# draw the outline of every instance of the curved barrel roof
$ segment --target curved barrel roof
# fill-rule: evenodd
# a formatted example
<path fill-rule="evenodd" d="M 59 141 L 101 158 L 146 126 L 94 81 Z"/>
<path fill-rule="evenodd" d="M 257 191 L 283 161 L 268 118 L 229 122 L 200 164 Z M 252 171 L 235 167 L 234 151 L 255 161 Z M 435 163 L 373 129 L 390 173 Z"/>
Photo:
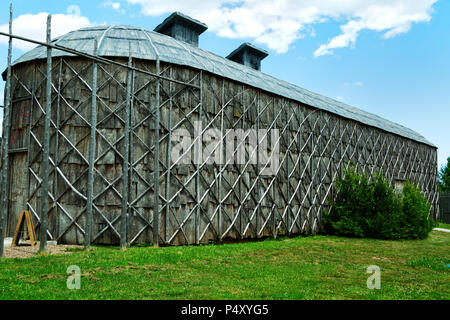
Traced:
<path fill-rule="evenodd" d="M 371 126 L 435 147 L 432 143 L 416 132 L 403 126 L 384 119 L 376 115 L 364 111 L 327 97 L 323 96 L 242 65 L 207 51 L 159 33 L 130 26 L 99 26 L 80 29 L 69 33 L 53 40 L 52 43 L 78 50 L 86 53 L 93 54 L 94 39 L 98 39 L 98 55 L 114 57 L 129 57 L 129 44 L 131 44 L 131 57 L 149 60 L 156 60 L 156 52 L 158 53 L 160 60 L 165 62 L 192 67 L 203 70 L 288 98 L 362 123 Z M 46 59 L 46 47 L 38 46 L 25 54 L 15 61 L 13 65 L 37 59 Z M 73 55 L 56 49 L 51 51 L 54 57 Z"/>

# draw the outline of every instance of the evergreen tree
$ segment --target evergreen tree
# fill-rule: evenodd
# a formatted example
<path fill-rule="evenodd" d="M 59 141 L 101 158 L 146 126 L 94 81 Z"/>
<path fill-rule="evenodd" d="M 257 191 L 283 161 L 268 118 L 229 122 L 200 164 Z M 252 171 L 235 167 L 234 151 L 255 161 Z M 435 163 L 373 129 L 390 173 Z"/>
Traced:
<path fill-rule="evenodd" d="M 439 188 L 441 192 L 450 192 L 450 157 L 448 157 L 447 160 L 447 164 L 441 167 L 441 169 L 438 175 L 439 179 Z"/>

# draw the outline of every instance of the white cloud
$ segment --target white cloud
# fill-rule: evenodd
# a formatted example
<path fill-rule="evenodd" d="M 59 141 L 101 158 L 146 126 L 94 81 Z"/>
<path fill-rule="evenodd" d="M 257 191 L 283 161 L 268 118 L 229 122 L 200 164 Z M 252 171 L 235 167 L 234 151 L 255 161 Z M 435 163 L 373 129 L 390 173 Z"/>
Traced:
<path fill-rule="evenodd" d="M 316 32 L 312 29 L 313 25 L 332 20 L 343 22 L 340 28 L 342 33 L 331 39 L 327 43 L 320 46 L 314 53 L 316 57 L 332 53 L 334 49 L 354 46 L 361 30 L 370 30 L 383 33 L 383 38 L 389 38 L 409 31 L 413 23 L 427 22 L 431 19 L 432 5 L 439 0 L 307 0 L 300 1 L 296 0 L 191 0 L 178 1 L 172 0 L 126 0 L 131 4 L 140 5 L 143 14 L 154 16 L 180 11 L 208 24 L 210 30 L 223 37 L 244 39 L 249 38 L 258 43 L 266 45 L 280 54 L 286 52 L 294 41 L 305 36 L 314 36 Z"/>
<path fill-rule="evenodd" d="M 409 31 L 413 23 L 427 22 L 431 20 L 432 6 L 437 0 L 416 0 L 402 1 L 399 0 L 395 1 L 378 1 L 365 7 L 361 8 L 352 15 L 347 23 L 341 27 L 342 33 L 328 41 L 329 42 L 321 46 L 313 53 L 316 57 L 327 54 L 331 54 L 333 49 L 341 48 L 355 45 L 359 32 L 365 29 L 380 32 L 384 32 L 383 38 L 390 38 Z"/>
<path fill-rule="evenodd" d="M 119 2 L 114 2 L 110 0 L 108 0 L 104 2 L 98 7 L 109 7 L 116 11 L 123 13 L 125 13 L 125 10 L 121 9 L 123 10 L 120 9 L 121 5 Z"/>
<path fill-rule="evenodd" d="M 19 35 L 25 37 L 40 41 L 45 41 L 46 35 L 46 22 L 48 13 L 44 12 L 36 14 L 25 14 L 20 16 L 13 20 L 13 34 Z M 79 7 L 72 5 L 67 8 L 67 14 L 52 14 L 52 24 L 51 29 L 53 38 L 60 36 L 74 30 L 93 25 L 88 18 L 81 16 Z M 26 51 L 36 46 L 33 44 L 17 40 L 13 40 L 13 45 L 17 48 Z M 8 24 L 0 25 L 0 31 L 4 32 L 8 32 Z M 0 43 L 7 43 L 8 38 L 4 37 L 0 37 Z"/>

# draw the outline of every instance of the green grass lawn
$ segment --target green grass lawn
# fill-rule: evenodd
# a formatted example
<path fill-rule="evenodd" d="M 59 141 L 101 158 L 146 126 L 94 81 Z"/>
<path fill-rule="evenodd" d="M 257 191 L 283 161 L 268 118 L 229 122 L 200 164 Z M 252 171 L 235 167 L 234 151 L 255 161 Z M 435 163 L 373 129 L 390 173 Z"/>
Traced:
<path fill-rule="evenodd" d="M 92 252 L 75 251 L 67 255 L 39 256 L 28 259 L 0 259 L 0 299 L 7 299 L 450 299 L 450 268 L 444 265 L 450 264 L 450 233 L 433 231 L 426 240 L 406 241 L 389 241 L 343 238 L 328 236 L 301 237 L 234 244 L 159 248 L 147 247 L 133 247 L 121 252 L 117 247 L 96 247 Z M 82 274 L 80 290 L 68 290 L 66 286 L 67 268 L 70 264 L 80 266 Z M 381 290 L 368 290 L 365 283 L 370 275 L 365 272 L 370 264 L 381 267 Z"/>
<path fill-rule="evenodd" d="M 444 222 L 439 222 L 437 226 L 439 228 L 449 229 L 450 231 L 450 224 L 442 223 Z"/>

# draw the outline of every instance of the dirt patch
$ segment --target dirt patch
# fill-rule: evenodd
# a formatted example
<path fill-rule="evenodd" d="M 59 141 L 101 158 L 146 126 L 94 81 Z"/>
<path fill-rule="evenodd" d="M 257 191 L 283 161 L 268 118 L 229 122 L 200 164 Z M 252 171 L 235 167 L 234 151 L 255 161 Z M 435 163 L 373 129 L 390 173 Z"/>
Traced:
<path fill-rule="evenodd" d="M 4 258 L 27 258 L 36 257 L 39 250 L 39 243 L 33 247 L 29 244 L 25 243 L 14 247 L 8 247 L 10 246 L 4 248 Z M 70 254 L 71 250 L 66 249 L 82 249 L 82 246 L 74 245 L 47 245 L 47 254 Z"/>

